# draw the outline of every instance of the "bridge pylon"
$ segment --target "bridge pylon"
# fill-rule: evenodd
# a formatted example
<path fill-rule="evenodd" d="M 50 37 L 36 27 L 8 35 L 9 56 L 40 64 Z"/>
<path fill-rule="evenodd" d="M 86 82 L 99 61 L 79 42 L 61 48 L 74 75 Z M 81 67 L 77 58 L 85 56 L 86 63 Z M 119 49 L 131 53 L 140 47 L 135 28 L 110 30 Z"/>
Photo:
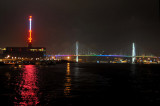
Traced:
<path fill-rule="evenodd" d="M 76 41 L 76 61 L 78 64 L 78 54 L 79 56 L 78 51 L 79 47 L 79 43 L 80 42 Z"/>
<path fill-rule="evenodd" d="M 132 46 L 132 64 L 134 64 L 135 63 L 136 55 L 135 43 L 133 43 Z"/>

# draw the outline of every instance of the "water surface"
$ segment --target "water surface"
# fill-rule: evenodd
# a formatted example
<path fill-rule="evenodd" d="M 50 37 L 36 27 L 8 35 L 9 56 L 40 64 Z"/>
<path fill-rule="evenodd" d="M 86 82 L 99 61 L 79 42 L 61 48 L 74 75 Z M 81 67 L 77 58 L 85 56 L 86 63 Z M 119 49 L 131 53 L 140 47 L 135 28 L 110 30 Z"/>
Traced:
<path fill-rule="evenodd" d="M 63 105 L 70 106 L 85 105 L 83 106 L 90 105 L 104 105 L 115 104 L 136 105 L 143 104 L 141 105 L 148 104 L 160 104 L 160 65 L 154 64 L 150 65 L 120 64 L 105 64 L 77 63 L 67 63 L 65 64 L 59 64 L 51 66 L 40 66 L 30 65 L 8 66 L 0 66 L 0 91 L 1 103 L 5 104 L 9 106 L 15 106 L 19 105 L 26 106 L 56 106 Z"/>

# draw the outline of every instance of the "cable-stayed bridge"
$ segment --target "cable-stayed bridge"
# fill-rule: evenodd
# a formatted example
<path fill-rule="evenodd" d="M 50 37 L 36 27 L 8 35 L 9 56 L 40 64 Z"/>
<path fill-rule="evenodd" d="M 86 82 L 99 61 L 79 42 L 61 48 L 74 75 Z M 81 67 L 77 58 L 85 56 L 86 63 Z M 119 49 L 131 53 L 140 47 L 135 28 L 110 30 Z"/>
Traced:
<path fill-rule="evenodd" d="M 137 58 L 141 59 L 142 58 L 154 58 L 159 59 L 159 58 L 155 56 L 150 53 L 147 56 L 145 52 L 143 52 L 143 49 L 136 50 L 137 47 L 134 42 L 133 44 L 129 46 L 131 47 L 127 47 L 127 49 L 122 50 L 118 53 L 108 54 L 106 55 L 102 50 L 102 52 L 93 48 L 88 47 L 82 44 L 81 44 L 77 41 L 76 43 L 69 48 L 66 49 L 59 53 L 55 55 L 51 55 L 53 56 L 57 59 L 68 58 L 68 59 L 72 57 L 72 59 L 73 59 L 77 62 L 79 62 L 79 57 L 95 57 L 95 58 L 97 61 L 103 59 L 99 57 L 101 57 L 106 58 L 104 57 L 117 58 L 115 57 L 120 58 L 125 58 L 127 60 L 126 58 L 129 58 L 127 59 L 131 61 L 129 62 L 136 63 L 134 62 L 138 59 Z"/>

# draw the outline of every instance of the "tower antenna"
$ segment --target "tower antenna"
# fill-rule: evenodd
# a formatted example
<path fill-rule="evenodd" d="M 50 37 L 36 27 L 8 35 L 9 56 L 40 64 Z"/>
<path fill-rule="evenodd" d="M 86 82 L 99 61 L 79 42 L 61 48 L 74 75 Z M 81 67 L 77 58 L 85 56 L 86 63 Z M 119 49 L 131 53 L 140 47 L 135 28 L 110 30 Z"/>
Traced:
<path fill-rule="evenodd" d="M 28 47 L 32 47 L 32 16 L 29 16 L 29 32 L 28 43 Z"/>

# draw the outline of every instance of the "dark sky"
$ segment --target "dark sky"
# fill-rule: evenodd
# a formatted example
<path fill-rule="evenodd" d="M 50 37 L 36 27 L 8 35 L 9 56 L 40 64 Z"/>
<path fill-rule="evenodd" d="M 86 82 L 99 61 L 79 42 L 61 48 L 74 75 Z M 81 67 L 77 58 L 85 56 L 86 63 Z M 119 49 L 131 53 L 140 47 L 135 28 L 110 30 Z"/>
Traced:
<path fill-rule="evenodd" d="M 26 46 L 26 41 L 28 34 L 28 16 L 31 15 L 33 16 L 33 46 L 42 46 L 46 47 L 49 53 L 57 53 L 62 51 L 66 48 L 68 48 L 74 44 L 78 40 L 82 44 L 87 46 L 93 48 L 103 51 L 104 50 L 106 54 L 111 53 L 117 53 L 125 48 L 127 49 L 131 49 L 131 43 L 135 42 L 137 46 L 141 48 L 145 51 L 148 51 L 155 55 L 160 55 L 160 27 L 158 5 L 158 0 L 1 0 L 0 3 L 0 47 L 13 46 Z"/>

